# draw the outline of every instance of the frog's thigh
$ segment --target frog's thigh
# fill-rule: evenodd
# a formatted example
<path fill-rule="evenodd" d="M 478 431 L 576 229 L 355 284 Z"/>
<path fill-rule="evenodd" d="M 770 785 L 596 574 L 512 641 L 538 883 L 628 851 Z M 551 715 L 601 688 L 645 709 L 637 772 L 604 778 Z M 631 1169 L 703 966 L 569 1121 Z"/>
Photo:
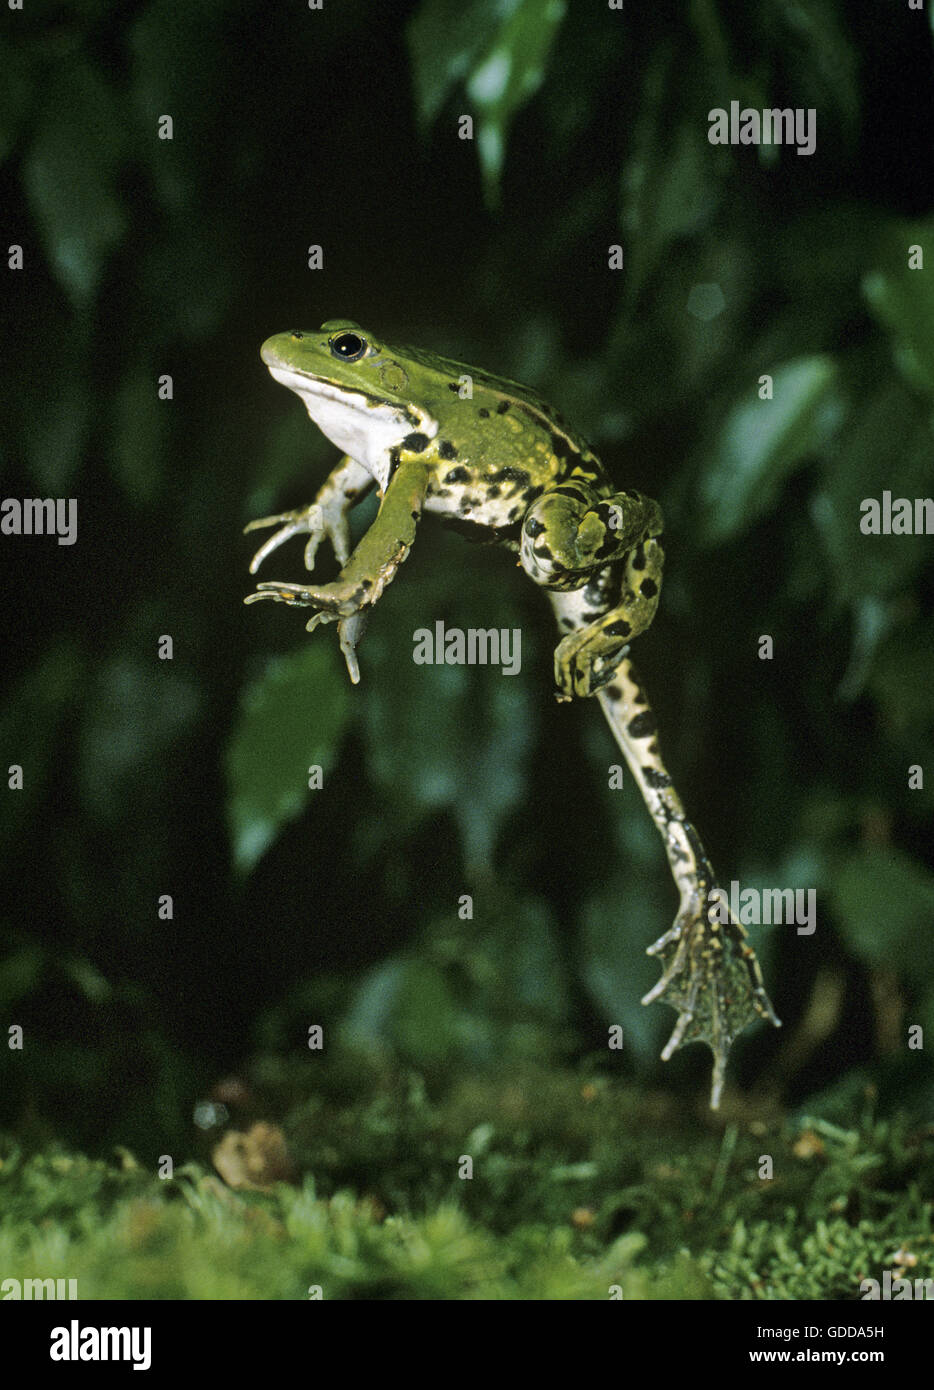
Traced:
<path fill-rule="evenodd" d="M 635 548 L 628 558 L 624 571 L 621 596 L 617 602 L 600 616 L 569 632 L 555 650 L 555 679 L 563 697 L 588 697 L 611 682 L 614 673 L 630 642 L 649 626 L 654 617 L 660 595 L 663 561 L 662 547 L 655 539 Z M 567 626 L 572 608 L 565 604 L 567 610 L 563 626 Z"/>
<path fill-rule="evenodd" d="M 572 477 L 543 493 L 530 507 L 523 521 L 520 549 L 521 563 L 534 581 L 552 589 L 569 590 L 577 588 L 598 568 L 623 557 L 639 542 L 660 532 L 663 523 L 658 503 L 632 490 L 603 497 L 585 480 Z"/>

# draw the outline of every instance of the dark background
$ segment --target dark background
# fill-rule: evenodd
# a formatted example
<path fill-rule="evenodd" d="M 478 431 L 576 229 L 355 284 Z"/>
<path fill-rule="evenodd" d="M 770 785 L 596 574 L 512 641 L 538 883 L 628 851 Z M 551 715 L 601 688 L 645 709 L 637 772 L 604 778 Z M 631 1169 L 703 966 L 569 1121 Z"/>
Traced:
<path fill-rule="evenodd" d="M 658 973 L 643 949 L 670 925 L 676 903 L 659 842 L 632 786 L 611 794 L 605 769 L 618 758 L 596 707 L 552 701 L 550 611 L 509 559 L 424 524 L 411 559 L 376 611 L 361 649 L 362 685 L 350 689 L 331 628 L 307 637 L 300 614 L 272 606 L 247 607 L 250 518 L 309 502 L 335 455 L 258 359 L 269 333 L 338 317 L 535 385 L 594 442 L 618 483 L 659 497 L 666 514 L 667 578 L 658 617 L 635 653 L 657 710 L 668 765 L 726 883 L 818 889 L 818 931 L 753 930 L 783 1032 L 754 1034 L 737 1049 L 732 1082 L 824 1110 L 873 1083 L 883 1104 L 931 1115 L 926 1053 L 906 1049 L 910 1023 L 934 1030 L 931 539 L 861 535 L 863 497 L 931 495 L 934 370 L 932 72 L 929 15 L 868 3 L 627 4 L 624 14 L 575 0 L 555 25 L 546 4 L 441 3 L 139 4 L 98 2 L 3 11 L 0 201 L 4 246 L 23 245 L 26 268 L 4 276 L 2 461 L 5 497 L 77 497 L 78 544 L 3 536 L 1 766 L 23 765 L 25 790 L 4 795 L 0 1024 L 24 1026 L 25 1051 L 0 1050 L 0 1123 L 29 1145 L 60 1137 L 96 1152 L 119 1141 L 147 1157 L 190 1145 L 192 1104 L 247 1057 L 299 1052 L 314 1021 L 349 1047 L 388 1051 L 436 1082 L 451 1068 L 604 1055 L 607 1024 L 624 1023 L 627 1050 L 604 1065 L 649 1085 L 706 1094 L 709 1054 L 693 1047 L 663 1068 L 656 1056 L 675 1016 L 637 1003 Z M 522 627 L 523 672 L 412 666 L 412 630 L 440 619 L 450 626 Z M 817 108 L 817 153 L 709 145 L 708 111 L 740 104 Z M 501 178 L 457 127 L 466 112 L 505 147 Z M 510 79 L 486 106 L 471 80 L 495 52 L 510 56 Z M 695 284 L 720 286 L 724 310 L 705 322 L 686 307 Z M 297 542 L 267 563 L 260 578 L 300 579 Z M 311 762 L 325 766 L 324 790 L 302 791 Z M 460 894 L 474 894 L 474 922 L 457 920 Z M 756 398 L 763 372 L 775 377 L 774 402 Z M 909 245 L 924 245 L 925 270 L 908 270 Z M 607 269 L 611 244 L 624 245 L 625 270 Z M 925 789 L 908 790 L 909 765 L 924 766 Z M 757 659 L 761 634 L 775 638 L 774 661 Z M 324 271 L 307 269 L 309 245 L 322 245 Z M 161 115 L 173 116 L 174 140 L 155 138 Z M 160 635 L 174 639 L 173 661 L 157 660 Z M 174 381 L 172 402 L 156 397 L 161 373 Z M 173 920 L 158 917 L 159 895 L 172 894 Z"/>

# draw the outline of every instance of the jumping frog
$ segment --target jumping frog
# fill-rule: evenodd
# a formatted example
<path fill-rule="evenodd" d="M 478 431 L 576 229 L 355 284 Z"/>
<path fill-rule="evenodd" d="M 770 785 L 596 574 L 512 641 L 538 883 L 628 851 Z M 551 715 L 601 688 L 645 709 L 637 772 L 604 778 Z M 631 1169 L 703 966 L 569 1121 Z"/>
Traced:
<path fill-rule="evenodd" d="M 260 355 L 274 378 L 300 396 L 312 420 L 344 455 L 308 507 L 252 522 L 246 529 L 280 527 L 253 556 L 251 573 L 289 537 L 306 535 L 305 567 L 312 570 L 320 541 L 327 537 L 342 568 L 338 580 L 324 585 L 263 582 L 245 601 L 270 600 L 314 609 L 306 628 L 335 622 L 351 681 L 360 680 L 356 648 L 368 613 L 411 550 L 423 511 L 513 550 L 526 574 L 549 594 L 561 635 L 553 657 L 558 700 L 596 696 L 663 840 L 681 902 L 674 925 L 647 950 L 659 958 L 663 975 L 642 1003 L 664 1000 L 679 1014 L 662 1059 L 687 1042 L 704 1040 L 714 1053 L 711 1106 L 719 1106 L 729 1048 L 742 1029 L 758 1017 L 780 1027 L 743 926 L 732 918 L 726 923 L 709 860 L 661 759 L 653 713 L 629 655 L 630 645 L 651 623 L 658 604 L 662 577 L 662 516 L 658 503 L 632 490 L 616 490 L 589 445 L 535 391 L 417 348 L 391 346 L 350 320 L 331 320 L 316 331 L 278 333 L 263 344 Z M 351 554 L 348 513 L 375 485 L 380 501 L 376 517 Z"/>

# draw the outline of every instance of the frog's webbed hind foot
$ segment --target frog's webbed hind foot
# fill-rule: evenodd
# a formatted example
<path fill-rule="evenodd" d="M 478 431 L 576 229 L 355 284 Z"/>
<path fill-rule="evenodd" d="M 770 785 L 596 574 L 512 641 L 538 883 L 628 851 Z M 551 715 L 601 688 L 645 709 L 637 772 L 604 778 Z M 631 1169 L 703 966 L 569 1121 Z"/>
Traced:
<path fill-rule="evenodd" d="M 673 927 L 646 950 L 648 954 L 659 956 L 663 969 L 662 977 L 642 1001 L 644 1005 L 661 1000 L 678 1010 L 678 1021 L 661 1055 L 667 1061 L 679 1047 L 694 1041 L 703 1041 L 710 1047 L 714 1059 L 710 1107 L 718 1109 L 730 1047 L 744 1028 L 759 1019 L 781 1026 L 764 986 L 760 966 L 744 929 L 726 909 L 722 893 L 702 900 L 695 898 L 683 905 Z"/>

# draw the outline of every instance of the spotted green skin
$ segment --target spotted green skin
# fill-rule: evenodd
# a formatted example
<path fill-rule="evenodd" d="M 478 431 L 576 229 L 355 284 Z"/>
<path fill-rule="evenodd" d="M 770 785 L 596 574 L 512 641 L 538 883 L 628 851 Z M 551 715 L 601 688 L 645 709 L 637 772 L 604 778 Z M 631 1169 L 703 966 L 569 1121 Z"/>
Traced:
<path fill-rule="evenodd" d="M 745 930 L 736 920 L 721 925 L 710 903 L 716 877 L 661 759 L 654 716 L 628 653 L 631 642 L 649 626 L 657 608 L 662 580 L 661 512 L 657 503 L 633 490 L 616 490 L 590 447 L 541 396 L 523 386 L 419 349 L 389 345 L 350 320 L 331 320 L 319 330 L 281 333 L 264 342 L 261 356 L 275 378 L 300 395 L 312 419 L 344 454 L 309 507 L 250 523 L 248 530 L 279 525 L 252 560 L 251 573 L 289 537 L 306 534 L 305 565 L 311 571 L 320 541 L 327 536 L 342 567 L 338 580 L 325 585 L 264 582 L 245 601 L 270 600 L 314 609 L 307 629 L 335 621 L 352 681 L 360 680 L 356 648 L 367 615 L 408 554 L 423 512 L 436 513 L 448 524 L 515 551 L 527 576 L 548 592 L 561 633 L 553 661 L 558 699 L 597 696 L 662 837 L 681 902 L 674 926 L 647 950 L 661 960 L 663 976 L 642 1002 L 663 999 L 678 1011 L 678 1021 L 662 1057 L 688 1041 L 706 1041 L 714 1055 L 711 1106 L 719 1105 L 730 1045 L 741 1029 L 760 1018 L 779 1026 Z M 378 515 L 351 554 L 348 513 L 373 486 L 380 496 Z"/>

